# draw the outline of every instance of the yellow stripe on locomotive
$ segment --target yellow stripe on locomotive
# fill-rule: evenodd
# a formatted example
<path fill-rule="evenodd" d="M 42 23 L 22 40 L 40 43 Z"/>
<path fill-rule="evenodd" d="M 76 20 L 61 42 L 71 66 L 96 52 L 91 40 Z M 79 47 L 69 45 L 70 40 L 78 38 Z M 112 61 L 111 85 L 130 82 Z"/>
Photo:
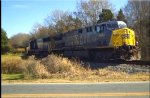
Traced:
<path fill-rule="evenodd" d="M 117 47 L 125 45 L 135 46 L 135 42 L 136 44 L 135 39 L 135 35 L 134 31 L 128 28 L 121 28 L 123 29 L 119 29 L 113 30 L 111 38 L 111 43 L 113 47 Z"/>

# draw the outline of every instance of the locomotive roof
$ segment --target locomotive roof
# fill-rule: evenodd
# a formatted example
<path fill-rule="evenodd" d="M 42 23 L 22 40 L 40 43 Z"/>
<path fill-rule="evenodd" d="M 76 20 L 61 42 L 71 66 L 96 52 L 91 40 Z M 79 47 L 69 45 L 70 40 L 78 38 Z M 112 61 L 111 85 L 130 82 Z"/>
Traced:
<path fill-rule="evenodd" d="M 60 40 L 63 35 L 64 34 L 58 34 L 56 35 L 51 37 L 51 36 L 40 38 L 30 40 L 30 43 L 32 41 L 41 40 L 46 41 L 50 41 L 52 39 L 56 40 Z"/>
<path fill-rule="evenodd" d="M 108 21 L 106 22 L 98 23 L 98 25 L 105 24 L 119 23 L 126 24 L 125 22 L 121 21 Z"/>
<path fill-rule="evenodd" d="M 96 24 L 95 25 L 108 24 L 120 23 L 121 24 L 127 24 L 123 21 L 107 21 L 105 22 L 104 22 Z M 76 31 L 80 29 L 83 29 L 81 28 L 77 28 L 79 29 L 72 30 L 65 33 L 70 33 Z M 87 26 L 82 28 L 87 28 L 88 27 L 92 26 L 94 25 L 91 25 Z"/>

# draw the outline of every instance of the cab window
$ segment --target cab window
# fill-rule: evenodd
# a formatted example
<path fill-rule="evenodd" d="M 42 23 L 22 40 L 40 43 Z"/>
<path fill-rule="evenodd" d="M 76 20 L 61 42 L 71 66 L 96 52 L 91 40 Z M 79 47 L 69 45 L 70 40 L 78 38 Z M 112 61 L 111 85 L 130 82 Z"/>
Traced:
<path fill-rule="evenodd" d="M 86 30 L 86 32 L 92 32 L 92 27 L 87 27 Z"/>
<path fill-rule="evenodd" d="M 106 26 L 107 25 L 103 24 L 100 26 L 100 33 L 103 33 L 106 28 Z"/>
<path fill-rule="evenodd" d="M 100 31 L 100 26 L 95 26 L 95 29 L 98 34 Z"/>
<path fill-rule="evenodd" d="M 118 28 L 118 25 L 116 24 L 107 24 L 107 28 L 113 30 Z"/>
<path fill-rule="evenodd" d="M 103 24 L 99 26 L 95 26 L 97 27 L 95 28 L 97 33 L 103 33 L 106 28 L 106 26 L 107 25 Z"/>

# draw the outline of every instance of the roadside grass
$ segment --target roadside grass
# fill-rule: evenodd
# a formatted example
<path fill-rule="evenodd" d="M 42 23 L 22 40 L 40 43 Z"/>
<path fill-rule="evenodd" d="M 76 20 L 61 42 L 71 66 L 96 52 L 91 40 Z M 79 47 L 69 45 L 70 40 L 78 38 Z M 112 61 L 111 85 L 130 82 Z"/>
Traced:
<path fill-rule="evenodd" d="M 1 55 L 1 60 L 3 61 L 11 58 L 15 59 L 13 58 L 17 59 L 21 59 L 20 55 L 22 54 L 12 54 L 8 53 L 10 54 Z"/>
<path fill-rule="evenodd" d="M 97 76 L 92 76 L 92 75 L 86 78 L 87 79 L 67 78 L 68 77 L 62 78 L 56 78 L 56 77 L 44 79 L 35 79 L 37 78 L 33 79 L 34 78 L 30 79 L 25 79 L 22 74 L 12 75 L 8 75 L 7 77 L 7 74 L 2 75 L 2 83 L 73 83 L 71 82 L 78 83 L 86 83 L 84 82 L 88 83 L 95 82 L 95 83 L 100 82 L 122 82 L 137 81 L 149 81 L 150 77 L 149 79 L 150 75 L 148 74 L 142 73 L 138 75 L 137 74 L 133 75 L 128 75 L 125 77 L 126 76 L 120 77 L 116 77 L 116 78 L 105 76 L 101 77 Z"/>
<path fill-rule="evenodd" d="M 2 59 L 1 65 L 2 63 L 1 69 L 2 75 L 1 73 L 2 78 L 2 82 L 16 82 L 14 83 L 25 82 L 45 83 L 62 82 L 108 82 L 115 81 L 113 82 L 124 81 L 149 81 L 150 73 L 148 72 L 143 72 L 133 73 L 131 74 L 124 71 L 117 71 L 111 68 L 112 67 L 101 68 L 93 70 L 88 67 L 82 67 L 84 66 L 82 62 L 75 60 L 71 60 L 67 58 L 57 55 L 52 54 L 45 58 L 36 60 L 34 56 L 32 56 L 25 60 L 21 59 L 20 55 L 13 55 L 11 54 L 7 55 L 1 55 Z"/>
<path fill-rule="evenodd" d="M 23 74 L 1 74 L 2 80 L 19 80 L 24 78 Z"/>

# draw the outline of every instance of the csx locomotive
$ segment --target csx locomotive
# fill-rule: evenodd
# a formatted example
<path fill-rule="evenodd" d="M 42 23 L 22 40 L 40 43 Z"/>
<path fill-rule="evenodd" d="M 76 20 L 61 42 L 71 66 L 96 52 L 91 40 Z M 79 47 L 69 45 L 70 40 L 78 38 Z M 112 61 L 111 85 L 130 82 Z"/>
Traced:
<path fill-rule="evenodd" d="M 49 37 L 31 40 L 28 47 L 27 52 L 28 55 L 47 55 L 53 52 L 63 54 L 64 56 L 73 57 L 89 58 L 94 59 L 100 59 L 98 60 L 105 59 L 115 59 L 134 60 L 139 60 L 140 58 L 140 54 L 136 39 L 135 38 L 135 32 L 127 27 L 126 23 L 122 21 L 107 21 L 109 22 L 105 22 L 90 26 L 66 32 L 53 37 Z"/>

